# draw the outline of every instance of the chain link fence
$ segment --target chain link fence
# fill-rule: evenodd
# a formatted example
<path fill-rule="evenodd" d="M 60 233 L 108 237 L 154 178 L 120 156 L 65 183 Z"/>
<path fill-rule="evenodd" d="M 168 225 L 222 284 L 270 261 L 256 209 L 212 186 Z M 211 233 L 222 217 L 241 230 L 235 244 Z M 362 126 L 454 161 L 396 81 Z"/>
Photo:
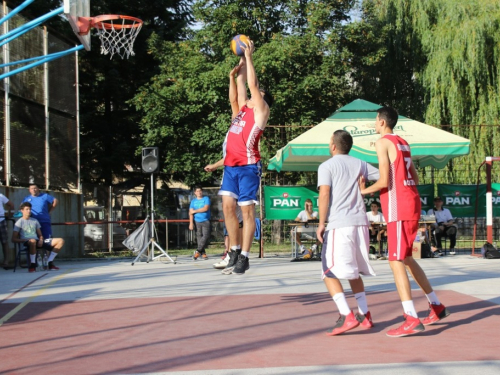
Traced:
<path fill-rule="evenodd" d="M 0 132 L 3 141 L 0 154 L 2 173 L 0 177 L 0 184 L 11 186 L 26 186 L 34 181 L 42 187 L 65 189 L 79 189 L 78 164 L 77 96 L 76 71 L 76 54 L 54 60 L 47 64 L 38 66 L 4 79 L 0 88 L 0 112 L 3 122 Z M 1 63 L 7 63 L 44 55 L 45 49 L 48 54 L 66 50 L 74 46 L 40 27 L 24 34 L 4 45 L 0 58 Z M 0 34 L 4 34 L 28 22 L 26 18 L 16 15 L 0 27 Z M 3 6 L 0 10 L 0 16 L 3 16 Z"/>

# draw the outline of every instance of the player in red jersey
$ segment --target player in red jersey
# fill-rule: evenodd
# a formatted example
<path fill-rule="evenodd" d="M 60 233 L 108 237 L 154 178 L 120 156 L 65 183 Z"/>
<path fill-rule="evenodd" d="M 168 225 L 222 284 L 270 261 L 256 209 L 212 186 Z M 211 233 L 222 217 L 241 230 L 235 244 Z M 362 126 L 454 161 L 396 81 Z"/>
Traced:
<path fill-rule="evenodd" d="M 261 172 L 260 139 L 265 128 L 270 114 L 270 107 L 273 101 L 272 96 L 260 87 L 253 63 L 254 44 L 250 39 L 245 49 L 245 54 L 240 61 L 239 65 L 230 72 L 229 97 L 232 110 L 232 122 L 223 145 L 224 173 L 220 190 L 218 194 L 222 196 L 224 217 L 230 243 L 230 257 L 227 267 L 221 272 L 225 274 L 244 274 L 249 268 L 249 262 L 248 258 L 256 227 L 255 220 L 255 204 L 258 204 L 257 194 L 259 189 Z M 243 231 L 241 243 L 237 243 L 239 228 L 239 223 L 236 213 L 236 204 L 241 207 L 243 218 Z M 246 83 L 252 96 L 248 99 Z M 234 77 L 237 73 L 236 83 Z"/>
<path fill-rule="evenodd" d="M 367 189 L 361 181 L 362 195 L 369 194 L 380 190 L 380 198 L 382 206 L 382 211 L 386 214 L 389 258 L 390 266 L 394 276 L 396 287 L 403 305 L 405 322 L 399 328 L 388 330 L 387 335 L 391 337 L 399 337 L 411 335 L 425 330 L 424 325 L 433 324 L 449 315 L 449 311 L 440 302 L 432 288 L 425 273 L 412 256 L 413 242 L 416 236 L 421 209 L 420 199 L 417 188 L 418 182 L 418 176 L 411 158 L 410 145 L 403 139 L 392 132 L 398 120 L 398 114 L 396 110 L 390 107 L 381 107 L 378 112 L 375 123 L 377 133 L 382 136 L 375 144 L 379 165 L 380 179 Z M 409 271 L 419 286 L 427 296 L 429 303 L 429 313 L 422 323 L 419 319 L 412 300 L 410 283 L 407 271 Z"/>

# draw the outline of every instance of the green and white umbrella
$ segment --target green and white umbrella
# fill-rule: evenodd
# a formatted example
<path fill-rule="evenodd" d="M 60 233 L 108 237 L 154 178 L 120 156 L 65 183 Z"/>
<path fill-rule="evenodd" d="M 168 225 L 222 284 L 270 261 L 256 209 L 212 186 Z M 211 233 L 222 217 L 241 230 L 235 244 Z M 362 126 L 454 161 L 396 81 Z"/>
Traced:
<path fill-rule="evenodd" d="M 268 166 L 268 170 L 285 171 L 317 171 L 318 166 L 330 157 L 329 150 L 329 141 L 334 131 L 341 129 L 348 131 L 352 135 L 354 142 L 350 155 L 376 165 L 378 162 L 375 147 L 375 143 L 381 136 L 375 132 L 375 124 L 376 112 L 381 106 L 361 99 L 357 99 L 337 111 L 324 121 L 299 136 L 280 149 L 270 161 Z M 469 154 L 470 140 L 434 127 L 405 117 L 400 116 L 394 132 L 402 137 L 410 144 L 412 157 L 416 166 L 423 167 L 431 165 L 437 168 L 444 168 L 449 160 L 455 157 Z"/>

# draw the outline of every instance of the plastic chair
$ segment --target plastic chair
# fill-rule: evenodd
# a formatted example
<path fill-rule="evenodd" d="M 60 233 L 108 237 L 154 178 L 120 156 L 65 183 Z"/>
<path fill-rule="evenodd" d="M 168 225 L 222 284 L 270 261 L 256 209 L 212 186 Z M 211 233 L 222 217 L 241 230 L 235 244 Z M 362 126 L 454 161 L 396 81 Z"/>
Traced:
<path fill-rule="evenodd" d="M 26 268 L 29 268 L 30 262 L 29 248 L 22 243 L 16 243 L 16 254 L 13 273 L 14 272 L 15 272 L 18 265 L 21 267 L 21 258 L 22 252 L 25 252 L 26 260 Z"/>

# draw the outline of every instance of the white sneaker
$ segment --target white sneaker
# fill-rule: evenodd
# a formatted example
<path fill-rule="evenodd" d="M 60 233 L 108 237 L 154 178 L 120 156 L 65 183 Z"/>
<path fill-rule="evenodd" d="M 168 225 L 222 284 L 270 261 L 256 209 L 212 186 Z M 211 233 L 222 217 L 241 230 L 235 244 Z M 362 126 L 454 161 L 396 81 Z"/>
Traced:
<path fill-rule="evenodd" d="M 300 248 L 300 254 L 302 254 L 307 250 L 305 246 L 303 245 L 301 245 Z"/>
<path fill-rule="evenodd" d="M 228 263 L 228 261 L 226 260 L 221 260 L 220 262 L 212 264 L 214 265 L 212 266 L 216 269 L 222 269 L 226 268 L 226 267 Z"/>
<path fill-rule="evenodd" d="M 315 244 L 314 243 L 311 247 L 311 250 L 313 253 L 317 251 L 318 246 Z"/>
<path fill-rule="evenodd" d="M 455 255 L 456 254 L 455 249 L 450 249 L 450 255 Z"/>

